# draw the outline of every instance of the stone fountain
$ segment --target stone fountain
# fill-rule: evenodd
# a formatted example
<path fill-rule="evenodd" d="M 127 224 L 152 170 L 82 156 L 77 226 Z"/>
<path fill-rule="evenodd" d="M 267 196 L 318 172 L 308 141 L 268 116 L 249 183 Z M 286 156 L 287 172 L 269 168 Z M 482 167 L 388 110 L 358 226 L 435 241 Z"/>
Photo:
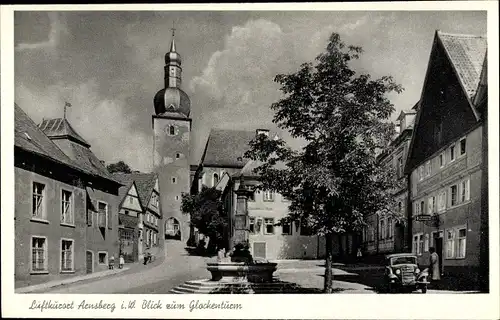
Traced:
<path fill-rule="evenodd" d="M 248 213 L 247 203 L 249 195 L 253 192 L 250 186 L 246 186 L 242 177 L 240 177 L 240 184 L 238 190 L 235 191 L 237 195 L 236 212 L 234 218 L 234 235 L 232 241 L 235 245 L 232 254 L 227 255 L 223 250 L 219 251 L 216 262 L 207 263 L 207 269 L 211 274 L 211 279 L 205 279 L 189 281 L 171 290 L 171 293 L 193 293 L 195 294 L 204 293 L 277 293 L 294 292 L 295 285 L 287 282 L 283 282 L 273 275 L 277 268 L 277 263 L 272 263 L 265 260 L 254 260 L 251 255 L 248 249 L 249 238 Z"/>

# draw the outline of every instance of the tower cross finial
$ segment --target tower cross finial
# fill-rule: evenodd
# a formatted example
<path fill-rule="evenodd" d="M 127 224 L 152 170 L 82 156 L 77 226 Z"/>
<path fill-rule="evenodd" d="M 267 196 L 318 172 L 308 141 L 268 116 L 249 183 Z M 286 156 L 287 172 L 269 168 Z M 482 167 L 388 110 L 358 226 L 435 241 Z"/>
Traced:
<path fill-rule="evenodd" d="M 71 103 L 70 103 L 66 101 L 64 107 L 64 119 L 66 119 L 66 115 L 67 107 L 71 107 L 72 106 Z"/>
<path fill-rule="evenodd" d="M 172 36 L 174 37 L 175 35 L 175 29 L 176 31 L 175 26 L 175 21 L 173 21 L 172 24 L 172 30 L 171 28 L 172 32 Z"/>

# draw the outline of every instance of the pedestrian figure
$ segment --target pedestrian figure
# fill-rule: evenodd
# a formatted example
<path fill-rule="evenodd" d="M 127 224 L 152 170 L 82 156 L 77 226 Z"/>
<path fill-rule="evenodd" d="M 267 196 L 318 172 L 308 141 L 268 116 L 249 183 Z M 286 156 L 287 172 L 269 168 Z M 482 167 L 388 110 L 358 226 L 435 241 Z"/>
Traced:
<path fill-rule="evenodd" d="M 114 255 L 112 255 L 109 261 L 109 269 L 114 269 L 114 265 L 115 261 Z"/>
<path fill-rule="evenodd" d="M 429 271 L 431 275 L 431 280 L 435 281 L 440 280 L 440 274 L 439 257 L 437 253 L 435 252 L 435 248 L 430 246 L 429 250 L 430 254 L 430 260 Z"/>
<path fill-rule="evenodd" d="M 119 260 L 119 268 L 122 269 L 124 265 L 124 259 L 123 255 L 120 255 Z"/>

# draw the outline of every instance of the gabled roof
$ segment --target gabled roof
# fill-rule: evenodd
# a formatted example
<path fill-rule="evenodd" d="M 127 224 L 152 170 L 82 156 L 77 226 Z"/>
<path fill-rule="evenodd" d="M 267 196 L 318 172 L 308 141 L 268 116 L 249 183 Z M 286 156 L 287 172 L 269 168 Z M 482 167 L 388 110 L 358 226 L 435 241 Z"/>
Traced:
<path fill-rule="evenodd" d="M 51 139 L 58 139 L 58 138 L 62 139 L 66 138 L 73 141 L 81 144 L 89 148 L 90 144 L 83 139 L 73 128 L 68 121 L 64 118 L 57 118 L 55 119 L 44 119 L 39 126 L 42 131 Z"/>
<path fill-rule="evenodd" d="M 116 173 L 112 175 L 118 180 L 125 184 L 126 183 L 130 184 L 133 182 L 135 183 L 141 204 L 146 207 L 148 204 L 152 193 L 154 189 L 157 178 L 157 173 L 132 173 L 128 174 L 122 173 Z"/>
<path fill-rule="evenodd" d="M 15 146 L 30 152 L 36 153 L 43 156 L 51 158 L 56 161 L 75 168 L 75 165 L 67 155 L 52 141 L 48 138 L 25 112 L 16 104 L 14 104 L 15 108 L 14 116 L 15 126 Z"/>
<path fill-rule="evenodd" d="M 119 175 L 113 174 L 113 176 L 116 180 L 122 182 L 123 186 L 119 188 L 118 199 L 119 197 L 119 205 L 120 207 L 127 196 L 130 190 L 134 185 L 134 181 L 131 179 L 120 179 L 123 178 Z"/>
<path fill-rule="evenodd" d="M 209 135 L 202 158 L 202 163 L 204 166 L 227 167 L 233 167 L 242 168 L 248 160 L 244 158 L 244 154 L 249 148 L 249 142 L 254 139 L 256 134 L 255 131 L 230 130 L 212 129 Z"/>
<path fill-rule="evenodd" d="M 475 95 L 479 82 L 483 63 L 487 48 L 487 41 L 486 36 L 454 34 L 444 33 L 438 30 L 436 33 L 443 46 L 448 57 L 453 66 L 462 86 L 464 91 L 470 100 Z"/>

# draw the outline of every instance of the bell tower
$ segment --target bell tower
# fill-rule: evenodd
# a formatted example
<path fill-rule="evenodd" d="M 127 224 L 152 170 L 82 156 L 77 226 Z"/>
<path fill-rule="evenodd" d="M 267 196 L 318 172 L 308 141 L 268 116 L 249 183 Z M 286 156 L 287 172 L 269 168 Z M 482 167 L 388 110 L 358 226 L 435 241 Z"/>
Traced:
<path fill-rule="evenodd" d="M 154 149 L 153 164 L 159 178 L 160 203 L 165 233 L 165 237 L 186 241 L 190 235 L 189 215 L 183 214 L 180 208 L 183 193 L 189 193 L 190 187 L 190 165 L 189 161 L 190 149 L 190 136 L 192 119 L 190 117 L 190 100 L 188 96 L 181 88 L 181 57 L 176 48 L 174 29 L 173 27 L 170 49 L 165 56 L 164 77 L 164 87 L 158 91 L 153 100 L 155 113 L 152 117 L 152 124 L 154 136 L 153 143 Z"/>

